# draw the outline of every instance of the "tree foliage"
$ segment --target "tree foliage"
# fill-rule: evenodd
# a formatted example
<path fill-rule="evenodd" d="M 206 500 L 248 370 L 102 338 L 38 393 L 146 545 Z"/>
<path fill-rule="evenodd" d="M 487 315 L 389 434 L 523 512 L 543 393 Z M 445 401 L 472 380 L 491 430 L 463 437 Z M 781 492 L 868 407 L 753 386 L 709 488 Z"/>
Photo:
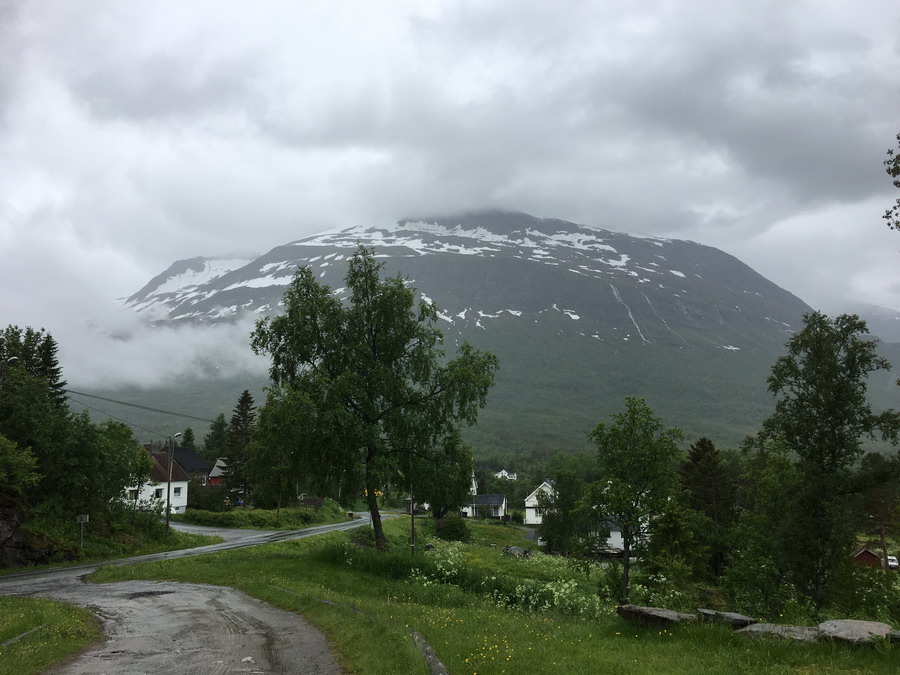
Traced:
<path fill-rule="evenodd" d="M 256 415 L 256 407 L 252 396 L 248 390 L 244 390 L 240 396 L 233 412 L 226 436 L 225 458 L 226 468 L 226 487 L 240 499 L 247 500 L 251 491 L 251 484 L 246 468 L 249 457 L 249 451 Z"/>
<path fill-rule="evenodd" d="M 315 410 L 302 437 L 307 440 L 301 451 L 323 455 L 324 462 L 315 470 L 343 481 L 353 480 L 355 493 L 365 491 L 379 549 L 386 545 L 375 493 L 394 480 L 408 488 L 411 481 L 419 491 L 426 485 L 418 460 L 440 461 L 455 444 L 460 424 L 475 424 L 478 409 L 483 406 L 497 367 L 496 356 L 477 351 L 464 342 L 456 358 L 445 363 L 435 305 L 423 300 L 415 307 L 414 293 L 401 276 L 381 278 L 382 265 L 376 261 L 374 251 L 360 247 L 350 260 L 345 284 L 351 295 L 345 306 L 327 286 L 318 283 L 308 267 L 298 269 L 284 296 L 284 315 L 259 321 L 250 342 L 255 352 L 271 355 L 270 375 L 274 384 L 302 392 Z"/>
<path fill-rule="evenodd" d="M 776 397 L 775 411 L 763 424 L 757 444 L 774 443 L 786 448 L 796 456 L 797 482 L 787 500 L 780 505 L 779 530 L 775 543 L 780 564 L 790 581 L 819 608 L 829 601 L 836 581 L 844 572 L 853 545 L 852 496 L 858 488 L 854 479 L 854 465 L 863 452 L 862 442 L 866 438 L 879 438 L 896 444 L 900 433 L 900 415 L 892 410 L 874 414 L 866 396 L 868 374 L 890 368 L 890 364 L 877 354 L 877 342 L 863 338 L 867 333 L 866 324 L 854 315 L 842 315 L 832 319 L 818 312 L 804 316 L 804 328 L 787 342 L 787 354 L 777 360 L 768 379 L 769 389 Z"/>
<path fill-rule="evenodd" d="M 620 527 L 623 540 L 624 556 L 621 601 L 627 604 L 629 595 L 629 559 L 634 546 L 647 530 L 650 517 L 663 509 L 672 493 L 675 482 L 675 465 L 679 452 L 677 443 L 683 435 L 678 428 L 665 428 L 643 399 L 626 397 L 624 412 L 611 415 L 612 423 L 599 423 L 589 436 L 596 443 L 601 479 L 590 486 L 588 497 L 598 528 L 604 519 Z"/>
<path fill-rule="evenodd" d="M 875 415 L 866 397 L 868 375 L 879 370 L 890 370 L 890 362 L 877 355 L 877 341 L 861 339 L 867 332 L 866 324 L 856 315 L 841 315 L 832 319 L 818 312 L 804 315 L 804 328 L 787 342 L 787 354 L 777 360 L 768 379 L 768 388 L 776 397 L 774 413 L 763 424 L 762 438 L 779 440 L 796 453 L 809 470 L 832 473 L 845 469 L 854 463 L 862 453 L 862 440 L 867 437 L 896 442 L 900 426 L 900 415 L 891 409 Z"/>
<path fill-rule="evenodd" d="M 220 413 L 211 424 L 208 432 L 204 438 L 201 456 L 208 461 L 213 462 L 226 455 L 227 448 L 228 426 L 224 413 Z"/>
<path fill-rule="evenodd" d="M 453 513 L 457 513 L 469 501 L 472 469 L 474 462 L 472 449 L 460 440 L 458 433 L 449 433 L 442 441 L 444 446 L 422 456 L 413 456 L 411 468 L 416 482 L 410 485 L 415 501 L 420 504 L 428 502 L 434 519 L 441 519 Z"/>
<path fill-rule="evenodd" d="M 710 439 L 703 437 L 691 445 L 687 457 L 680 465 L 680 475 L 685 505 L 703 516 L 707 523 L 692 534 L 708 552 L 707 566 L 714 576 L 722 575 L 727 545 L 726 530 L 732 523 L 734 512 L 736 484 L 731 469 L 724 461 L 720 452 Z M 686 523 L 697 523 L 700 519 L 688 513 L 681 519 Z"/>
<path fill-rule="evenodd" d="M 29 448 L 21 448 L 0 434 L 0 507 L 9 506 L 21 499 L 29 488 L 37 483 L 40 477 L 36 470 L 36 461 Z"/>
<path fill-rule="evenodd" d="M 9 365 L 23 369 L 30 376 L 39 380 L 46 389 L 46 395 L 53 404 L 62 409 L 66 406 L 65 388 L 67 383 L 62 379 L 61 368 L 58 362 L 58 346 L 51 334 L 44 329 L 36 330 L 29 327 L 23 328 L 9 325 L 0 334 L 0 362 Z"/>
<path fill-rule="evenodd" d="M 0 500 L 10 503 L 25 514 L 48 512 L 61 513 L 68 523 L 72 514 L 89 514 L 102 519 L 115 510 L 111 505 L 115 504 L 128 486 L 138 483 L 149 471 L 151 462 L 148 454 L 137 442 L 129 428 L 118 422 L 93 423 L 86 412 L 74 416 L 68 408 L 62 371 L 57 359 L 58 345 L 47 331 L 9 326 L 0 332 L 0 489 Z"/>
<path fill-rule="evenodd" d="M 581 502 L 586 486 L 581 474 L 569 468 L 562 468 L 552 476 L 553 493 L 549 495 L 542 491 L 538 495 L 538 505 L 541 510 L 542 520 L 538 532 L 549 550 L 568 556 L 579 549 L 579 543 L 587 533 L 587 518 Z"/>
<path fill-rule="evenodd" d="M 194 431 L 191 427 L 187 427 L 183 432 L 180 444 L 180 446 L 188 449 L 196 452 L 196 443 Z"/>
<path fill-rule="evenodd" d="M 887 158 L 884 162 L 886 173 L 893 178 L 893 183 L 894 187 L 900 189 L 900 152 L 896 152 L 890 147 L 887 152 Z M 883 218 L 887 221 L 889 228 L 900 231 L 900 197 L 898 197 L 893 206 L 886 210 Z M 897 135 L 898 147 L 900 149 L 900 134 Z"/>

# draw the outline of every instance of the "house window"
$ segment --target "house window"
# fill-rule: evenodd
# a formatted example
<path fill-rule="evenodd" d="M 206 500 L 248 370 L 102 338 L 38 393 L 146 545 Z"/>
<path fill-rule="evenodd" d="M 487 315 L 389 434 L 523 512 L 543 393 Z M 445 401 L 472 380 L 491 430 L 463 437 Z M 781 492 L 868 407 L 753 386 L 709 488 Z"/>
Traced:
<path fill-rule="evenodd" d="M 163 497 L 163 490 L 162 488 L 158 488 L 154 490 L 154 498 L 158 499 L 162 499 Z"/>
<path fill-rule="evenodd" d="M 182 488 L 180 487 L 174 487 L 173 489 L 174 497 L 180 497 L 181 495 Z"/>
<path fill-rule="evenodd" d="M 137 501 L 138 497 L 138 490 L 136 489 L 129 489 L 128 492 L 128 499 L 132 501 Z"/>

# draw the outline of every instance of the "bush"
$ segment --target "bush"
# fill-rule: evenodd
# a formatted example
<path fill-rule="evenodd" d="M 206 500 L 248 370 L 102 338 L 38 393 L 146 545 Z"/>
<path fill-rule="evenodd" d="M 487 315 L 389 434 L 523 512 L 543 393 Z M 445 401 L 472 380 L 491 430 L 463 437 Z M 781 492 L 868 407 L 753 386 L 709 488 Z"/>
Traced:
<path fill-rule="evenodd" d="M 456 514 L 452 514 L 435 521 L 435 533 L 438 538 L 448 541 L 457 541 L 468 542 L 471 538 L 471 534 L 463 518 Z"/>
<path fill-rule="evenodd" d="M 878 568 L 862 567 L 849 562 L 835 581 L 834 603 L 826 609 L 826 612 L 840 618 L 853 618 L 894 623 L 900 622 L 900 579 L 896 573 Z"/>
<path fill-rule="evenodd" d="M 317 511 L 309 508 L 283 509 L 279 513 L 274 510 L 242 508 L 225 511 L 213 511 L 197 509 L 190 509 L 177 520 L 195 524 L 216 527 L 241 529 L 246 528 L 277 529 L 282 528 L 289 529 L 306 527 L 313 524 L 326 522 L 329 517 L 335 521 L 337 513 L 342 513 L 345 520 L 347 514 L 335 510 L 335 506 L 327 505 Z"/>
<path fill-rule="evenodd" d="M 195 480 L 189 485 L 187 506 L 189 510 L 199 510 L 221 512 L 229 510 L 228 501 L 228 492 L 224 486 L 201 485 Z"/>
<path fill-rule="evenodd" d="M 519 524 L 524 524 L 524 513 L 519 510 L 510 510 L 508 518 L 514 523 Z"/>

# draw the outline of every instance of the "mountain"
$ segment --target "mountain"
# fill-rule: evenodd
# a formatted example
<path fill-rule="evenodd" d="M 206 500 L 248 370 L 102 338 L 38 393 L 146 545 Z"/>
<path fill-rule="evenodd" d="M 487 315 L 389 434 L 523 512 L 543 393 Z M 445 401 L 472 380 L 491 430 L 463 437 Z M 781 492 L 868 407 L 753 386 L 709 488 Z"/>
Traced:
<path fill-rule="evenodd" d="M 867 304 L 846 310 L 859 315 L 866 322 L 870 332 L 886 342 L 895 343 L 900 343 L 900 312 L 888 308 Z"/>
<path fill-rule="evenodd" d="M 126 305 L 136 311 L 151 314 L 158 308 L 165 311 L 166 304 L 184 293 L 191 291 L 220 278 L 227 273 L 251 263 L 249 259 L 225 259 L 197 257 L 174 262 L 169 268 L 152 279 L 141 289 L 126 300 Z"/>
<path fill-rule="evenodd" d="M 516 212 L 490 211 L 451 217 L 405 219 L 391 226 L 358 226 L 309 236 L 276 248 L 253 260 L 216 263 L 200 258 L 178 262 L 128 299 L 125 304 L 160 325 L 208 325 L 277 313 L 283 293 L 298 266 L 307 265 L 342 298 L 346 263 L 358 245 L 373 247 L 388 274 L 402 273 L 423 299 L 437 304 L 449 351 L 463 339 L 499 355 L 502 369 L 477 427 L 468 433 L 479 457 L 585 448 L 587 432 L 620 408 L 624 395 L 642 396 L 667 423 L 683 427 L 689 440 L 705 434 L 721 445 L 733 445 L 756 430 L 773 405 L 765 385 L 770 368 L 810 307 L 732 256 L 714 248 L 688 241 L 625 234 Z M 235 401 L 226 399 L 220 410 L 229 411 Z"/>

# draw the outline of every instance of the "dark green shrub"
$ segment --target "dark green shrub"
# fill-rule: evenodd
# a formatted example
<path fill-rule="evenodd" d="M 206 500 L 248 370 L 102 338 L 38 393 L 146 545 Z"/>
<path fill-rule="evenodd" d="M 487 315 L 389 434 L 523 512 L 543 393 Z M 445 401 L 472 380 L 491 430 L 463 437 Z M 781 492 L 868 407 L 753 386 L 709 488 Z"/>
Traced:
<path fill-rule="evenodd" d="M 879 568 L 869 568 L 847 563 L 834 583 L 834 602 L 824 611 L 835 618 L 852 618 L 897 623 L 900 619 L 900 591 L 896 583 L 896 572 Z"/>
<path fill-rule="evenodd" d="M 435 521 L 435 535 L 443 540 L 468 542 L 472 538 L 469 530 L 463 518 L 458 515 L 452 514 Z"/>
<path fill-rule="evenodd" d="M 195 479 L 189 484 L 187 508 L 192 509 L 220 512 L 231 509 L 227 502 L 228 493 L 224 486 L 201 485 Z"/>

